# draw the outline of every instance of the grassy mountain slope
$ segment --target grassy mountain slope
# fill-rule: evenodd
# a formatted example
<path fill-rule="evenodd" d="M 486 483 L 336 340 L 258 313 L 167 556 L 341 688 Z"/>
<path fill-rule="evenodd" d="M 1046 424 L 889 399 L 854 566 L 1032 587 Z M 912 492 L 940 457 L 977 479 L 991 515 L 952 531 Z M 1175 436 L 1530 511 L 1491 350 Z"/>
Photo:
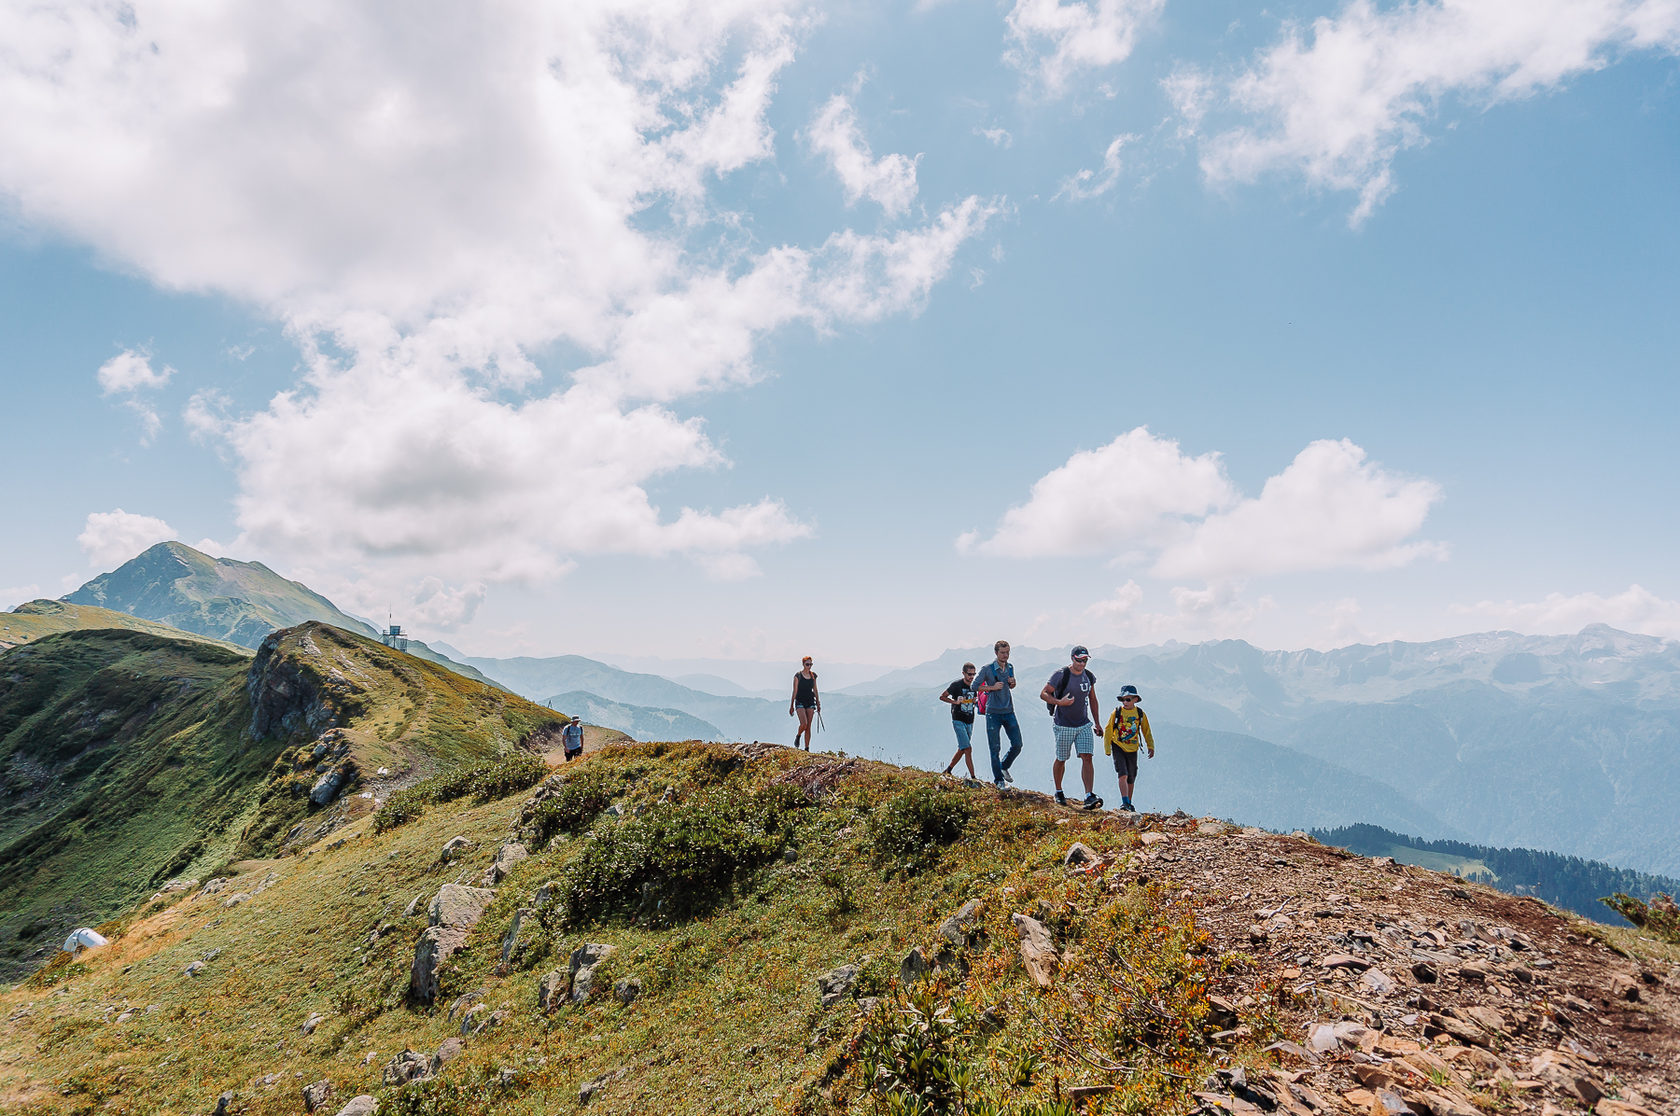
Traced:
<path fill-rule="evenodd" d="M 185 632 L 176 628 L 110 609 L 43 599 L 26 602 L 10 612 L 0 612 L 0 652 L 31 641 L 62 632 L 98 629 L 116 629 L 138 631 L 169 638 L 188 638 L 214 643 L 232 649 L 240 645 Z"/>
<path fill-rule="evenodd" d="M 153 903 L 113 927 L 114 942 L 0 996 L 0 1097 L 18 1114 L 208 1112 L 225 1089 L 232 1113 L 296 1114 L 305 1083 L 331 1081 L 330 1114 L 356 1093 L 377 1097 L 380 1116 L 522 1116 L 575 1110 L 586 1085 L 592 1113 L 948 1113 L 954 1116 L 1058 1116 L 1250 1110 L 1308 1111 L 1289 1086 L 1305 1086 L 1319 1114 L 1372 1111 L 1371 1069 L 1415 1111 L 1432 1094 L 1431 1112 L 1537 1113 L 1562 1101 L 1561 1084 L 1509 1085 L 1562 1031 L 1603 1060 L 1587 1071 L 1602 1088 L 1662 1108 L 1680 1090 L 1680 1068 L 1661 1055 L 1680 1040 L 1680 951 L 1642 956 L 1649 983 L 1570 920 L 1538 905 L 1412 869 L 1386 868 L 1312 843 L 1190 818 L 1097 816 L 1051 809 L 1041 795 L 939 785 L 926 774 L 774 747 L 689 744 L 610 747 L 560 772 L 534 797 L 438 807 L 381 834 L 360 820 L 305 855 L 251 864 L 221 892 Z M 407 995 L 426 900 L 457 879 L 474 882 L 515 834 L 537 851 L 511 868 L 442 974 L 435 1005 Z M 1345 1014 L 1384 1024 L 1308 1061 L 1264 1047 Z M 456 1038 L 462 1051 L 416 1084 L 386 1082 L 383 1071 L 404 1050 L 428 1057 Z M 1443 1017 L 1462 1029 L 1472 1007 L 1501 1033 L 1476 1050 L 1425 1035 Z M 568 1001 L 569 957 L 587 942 L 613 947 L 587 991 Z M 1409 952 L 1420 947 L 1480 969 L 1414 987 Z M 856 980 L 827 1008 L 818 1001 L 818 977 L 852 963 Z M 1035 977 L 1020 943 L 1030 917 L 1045 936 Z M 1599 999 L 1614 977 L 1642 990 L 1638 1004 Z M 1382 966 L 1395 986 L 1379 993 L 1359 983 L 1363 966 Z M 537 991 L 551 971 L 562 995 L 545 1011 Z M 439 850 L 456 835 L 475 846 L 445 862 Z M 1093 858 L 1069 871 L 1063 860 L 1077 840 Z M 1591 1009 L 1560 1015 L 1569 996 L 1593 996 Z M 1291 914 L 1255 928 L 1254 906 Z M 273 883 L 232 909 L 222 896 Z M 1359 966 L 1318 961 L 1351 950 Z M 967 921 L 940 929 L 971 901 Z"/>
<path fill-rule="evenodd" d="M 285 579 L 260 563 L 211 557 L 183 543 L 171 541 L 155 545 L 113 571 L 94 578 L 63 599 L 70 603 L 98 606 L 169 624 L 180 629 L 256 648 L 271 631 L 316 619 L 367 636 L 377 635 L 368 625 L 341 612 L 332 602 L 298 582 Z"/>
<path fill-rule="evenodd" d="M 254 657 L 194 640 L 120 631 L 69 632 L 45 638 L 0 655 L 0 936 L 0 972 L 14 970 L 76 925 L 97 923 L 177 874 L 201 875 L 236 857 L 272 852 L 296 824 L 317 813 L 319 824 L 292 835 L 291 846 L 307 842 L 373 809 L 361 787 L 376 795 L 418 778 L 532 742 L 539 747 L 560 716 L 505 692 L 328 625 L 312 623 L 272 634 Z M 309 795 L 325 776 L 339 783 L 314 806 Z"/>

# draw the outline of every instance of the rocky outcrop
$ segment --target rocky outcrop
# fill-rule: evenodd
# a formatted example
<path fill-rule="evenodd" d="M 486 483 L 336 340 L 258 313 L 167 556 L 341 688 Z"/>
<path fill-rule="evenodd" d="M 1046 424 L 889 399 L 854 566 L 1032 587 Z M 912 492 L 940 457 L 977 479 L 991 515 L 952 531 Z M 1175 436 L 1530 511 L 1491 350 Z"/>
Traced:
<path fill-rule="evenodd" d="M 428 908 L 429 927 L 420 935 L 411 969 L 410 995 L 417 1002 L 428 1005 L 435 1000 L 442 969 L 446 962 L 465 945 L 471 928 L 477 924 L 495 894 L 488 890 L 449 884 L 443 886 Z"/>
<path fill-rule="evenodd" d="M 263 640 L 247 676 L 246 690 L 252 709 L 249 732 L 256 740 L 277 736 L 314 737 L 341 723 L 341 711 L 317 672 L 300 656 L 282 651 L 282 642 L 291 632 L 283 630 L 273 632 Z"/>
<path fill-rule="evenodd" d="M 613 946 L 600 943 L 586 943 L 573 951 L 570 960 L 571 991 L 570 998 L 575 1004 L 589 999 L 598 969 L 616 950 Z"/>
<path fill-rule="evenodd" d="M 1053 984 L 1058 964 L 1058 958 L 1047 927 L 1035 918 L 1016 912 L 1012 917 L 1012 922 L 1020 938 L 1020 954 L 1029 975 L 1038 987 L 1048 987 Z"/>

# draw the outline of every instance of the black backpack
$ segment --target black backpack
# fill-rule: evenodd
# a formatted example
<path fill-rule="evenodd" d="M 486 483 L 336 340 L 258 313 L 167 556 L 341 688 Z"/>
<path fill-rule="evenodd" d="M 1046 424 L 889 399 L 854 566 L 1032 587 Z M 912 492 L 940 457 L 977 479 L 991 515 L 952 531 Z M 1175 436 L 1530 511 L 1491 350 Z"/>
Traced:
<path fill-rule="evenodd" d="M 1063 667 L 1054 678 L 1059 678 L 1053 696 L 1058 700 L 1064 696 L 1071 677 L 1071 669 Z M 1046 707 L 1049 714 L 1053 717 L 1059 707 L 1049 701 L 1045 701 Z"/>

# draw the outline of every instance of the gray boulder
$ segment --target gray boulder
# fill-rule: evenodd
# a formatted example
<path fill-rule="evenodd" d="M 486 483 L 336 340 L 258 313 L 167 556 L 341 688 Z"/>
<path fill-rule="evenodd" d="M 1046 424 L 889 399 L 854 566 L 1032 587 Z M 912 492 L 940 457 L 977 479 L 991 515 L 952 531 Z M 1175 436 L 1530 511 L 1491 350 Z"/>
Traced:
<path fill-rule="evenodd" d="M 304 1035 L 311 1035 L 326 1018 L 324 1014 L 317 1012 L 310 1014 L 299 1028 Z"/>
<path fill-rule="evenodd" d="M 1020 940 L 1020 953 L 1024 964 L 1033 981 L 1041 988 L 1051 986 L 1055 979 L 1059 959 L 1052 942 L 1048 928 L 1036 919 L 1021 913 L 1014 913 L 1011 918 Z"/>
<path fill-rule="evenodd" d="M 1070 847 L 1064 857 L 1063 864 L 1064 868 L 1071 872 L 1088 866 L 1097 862 L 1098 856 L 1092 849 L 1080 842 L 1074 842 Z"/>
<path fill-rule="evenodd" d="M 387 1086 L 400 1086 L 416 1080 L 423 1080 L 432 1075 L 432 1061 L 422 1054 L 406 1049 L 389 1061 L 382 1071 L 382 1083 Z"/>
<path fill-rule="evenodd" d="M 593 989 L 593 984 L 598 968 L 616 951 L 614 946 L 600 943 L 587 943 L 574 950 L 570 958 L 571 1002 L 580 1003 L 587 1000 Z"/>
<path fill-rule="evenodd" d="M 500 847 L 493 863 L 484 875 L 483 882 L 487 887 L 493 887 L 504 879 L 513 866 L 530 855 L 523 843 L 508 843 Z"/>
<path fill-rule="evenodd" d="M 911 948 L 902 960 L 900 966 L 900 980 L 904 985 L 909 986 L 927 979 L 933 973 L 934 965 L 919 946 Z"/>
<path fill-rule="evenodd" d="M 540 927 L 533 910 L 529 908 L 520 908 L 516 913 L 502 942 L 500 957 L 500 963 L 505 968 L 509 968 L 518 962 L 521 957 L 537 937 Z"/>
<path fill-rule="evenodd" d="M 302 1095 L 306 1111 L 313 1113 L 319 1108 L 323 1107 L 331 1097 L 333 1093 L 333 1087 L 331 1081 L 326 1078 L 303 1087 Z"/>
<path fill-rule="evenodd" d="M 336 1116 L 374 1116 L 377 1110 L 377 1102 L 373 1096 L 363 1094 L 352 1098 L 339 1112 Z"/>
<path fill-rule="evenodd" d="M 459 835 L 450 839 L 442 848 L 440 852 L 440 860 L 446 862 L 465 853 L 470 851 L 476 847 L 475 843 L 464 836 Z"/>
<path fill-rule="evenodd" d="M 426 893 L 422 892 L 414 897 L 404 909 L 402 917 L 405 919 L 414 917 L 420 912 L 424 905 L 427 897 Z"/>
<path fill-rule="evenodd" d="M 415 1001 L 429 1005 L 435 1000 L 442 968 L 449 959 L 466 944 L 467 929 L 457 926 L 430 926 L 422 933 L 417 945 L 411 972 L 410 992 Z"/>
<path fill-rule="evenodd" d="M 865 961 L 843 965 L 823 974 L 816 978 L 822 1007 L 829 1008 L 840 1002 L 847 995 L 851 993 L 863 965 Z"/>
<path fill-rule="evenodd" d="M 464 1053 L 465 1043 L 461 1038 L 453 1037 L 444 1041 L 432 1057 L 429 1068 L 431 1076 L 437 1074 L 443 1067 Z"/>
<path fill-rule="evenodd" d="M 322 774 L 312 787 L 309 796 L 310 803 L 317 807 L 325 806 L 333 800 L 347 780 L 346 770 L 341 767 L 334 767 Z"/>
<path fill-rule="evenodd" d="M 940 925 L 937 932 L 941 938 L 955 948 L 962 949 L 970 948 L 980 936 L 980 922 L 983 911 L 982 905 L 979 900 L 970 900 Z"/>
<path fill-rule="evenodd" d="M 494 892 L 488 889 L 467 887 L 455 884 L 446 884 L 441 888 L 428 907 L 428 924 L 433 927 L 450 926 L 469 930 L 477 923 L 494 897 Z"/>
<path fill-rule="evenodd" d="M 587 1105 L 595 1094 L 602 1090 L 606 1085 L 625 1076 L 628 1072 L 628 1067 L 621 1068 L 601 1074 L 580 1086 L 579 1093 L 579 1105 Z"/>
<path fill-rule="evenodd" d="M 614 986 L 614 997 L 621 1005 L 628 1006 L 641 996 L 643 989 L 643 984 L 639 978 L 627 977 L 616 982 Z"/>

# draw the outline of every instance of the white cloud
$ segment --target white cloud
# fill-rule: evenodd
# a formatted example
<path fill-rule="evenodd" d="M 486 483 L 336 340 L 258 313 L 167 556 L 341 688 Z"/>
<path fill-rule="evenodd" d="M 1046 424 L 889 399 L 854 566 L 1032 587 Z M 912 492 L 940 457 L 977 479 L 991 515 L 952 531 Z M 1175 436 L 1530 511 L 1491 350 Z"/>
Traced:
<path fill-rule="evenodd" d="M 1443 492 L 1433 481 L 1394 475 L 1367 461 L 1365 450 L 1345 439 L 1315 441 L 1302 450 L 1288 467 L 1265 482 L 1260 495 L 1240 502 L 1201 521 L 1191 532 L 1166 546 L 1155 563 L 1155 572 L 1163 577 L 1216 579 L 1343 568 L 1383 569 L 1404 565 L 1421 557 L 1445 557 L 1442 544 L 1412 539 Z"/>
<path fill-rule="evenodd" d="M 255 413 L 240 414 L 212 390 L 195 392 L 183 415 L 190 430 L 229 449 L 239 476 L 237 547 L 290 563 L 330 561 L 381 584 L 367 591 L 376 605 L 432 574 L 445 579 L 439 609 L 464 612 L 476 582 L 560 575 L 582 555 L 688 555 L 719 577 L 755 571 L 747 551 L 807 536 L 811 529 L 773 495 L 718 509 L 655 507 L 648 484 L 669 472 L 727 465 L 697 418 L 677 416 L 667 404 L 711 389 L 754 382 L 756 349 L 769 332 L 800 323 L 825 331 L 919 309 L 1002 202 L 960 199 L 920 225 L 877 236 L 838 227 L 814 246 L 760 244 L 713 196 L 719 179 L 774 155 L 767 111 L 801 30 L 797 0 L 586 0 L 553 6 L 503 2 L 441 9 L 416 22 L 373 4 L 223 6 L 151 0 L 117 8 L 85 3 L 0 8 L 0 159 L 0 187 L 23 218 L 76 237 L 165 288 L 224 293 L 272 313 L 304 352 L 302 379 Z M 878 183 L 884 205 L 906 208 L 915 165 Z M 574 368 L 539 370 L 529 352 L 582 353 Z"/>
<path fill-rule="evenodd" d="M 176 370 L 166 365 L 160 370 L 154 370 L 151 365 L 149 354 L 142 351 L 127 349 L 102 364 L 95 374 L 103 395 L 121 394 L 160 388 L 171 378 Z"/>
<path fill-rule="evenodd" d="M 177 532 L 167 523 L 159 518 L 131 513 L 117 507 L 114 511 L 90 513 L 77 540 L 92 566 L 103 570 L 114 568 L 155 544 L 177 538 Z"/>
<path fill-rule="evenodd" d="M 487 588 L 483 581 L 475 581 L 453 588 L 445 585 L 441 579 L 427 576 L 412 589 L 404 618 L 416 626 L 447 631 L 452 631 L 471 621 L 486 598 Z"/>
<path fill-rule="evenodd" d="M 1241 498 L 1227 477 L 1219 453 L 1185 456 L 1177 443 L 1138 427 L 1097 450 L 1079 452 L 1035 483 L 1025 504 L 1009 509 L 989 539 L 973 531 L 957 539 L 958 550 L 1014 557 L 1106 554 L 1131 565 L 1149 564 L 1157 577 L 1227 582 L 1257 575 L 1351 567 L 1378 570 L 1445 553 L 1442 544 L 1412 540 L 1442 490 L 1432 481 L 1396 476 L 1367 461 L 1365 451 L 1348 440 L 1313 442 L 1285 469 L 1267 480 L 1259 497 Z"/>
<path fill-rule="evenodd" d="M 917 194 L 917 165 L 921 157 L 894 153 L 875 158 L 859 127 L 854 108 L 843 94 L 835 94 L 820 110 L 807 131 L 807 139 L 814 151 L 825 157 L 841 182 L 848 204 L 854 204 L 861 198 L 867 198 L 878 204 L 888 216 L 901 216 L 908 211 Z"/>
<path fill-rule="evenodd" d="M 1060 96 L 1081 70 L 1102 68 L 1120 63 L 1132 54 L 1138 33 L 1162 11 L 1166 0 L 1017 0 L 1006 20 L 1012 43 L 1004 55 L 1006 61 L 1032 76 L 1049 96 Z"/>
<path fill-rule="evenodd" d="M 983 137 L 996 147 L 1007 148 L 1013 145 L 1013 136 L 1008 130 L 1002 127 L 983 128 L 975 127 L 974 134 Z"/>
<path fill-rule="evenodd" d="M 1394 189 L 1393 162 L 1400 151 L 1427 141 L 1427 127 L 1450 98 L 1461 98 L 1474 108 L 1526 98 L 1557 87 L 1571 77 L 1606 66 L 1620 53 L 1648 48 L 1680 53 L 1680 4 L 1667 0 L 1427 0 L 1379 8 L 1366 0 L 1353 0 L 1335 16 L 1314 20 L 1309 33 L 1293 26 L 1248 69 L 1222 85 L 1222 101 L 1249 121 L 1212 136 L 1202 154 L 1202 169 L 1212 181 L 1251 182 L 1270 171 L 1296 170 L 1314 187 L 1357 194 L 1352 223 L 1363 221 Z M 1198 93 L 1196 85 L 1180 76 L 1179 94 Z M 1199 115 L 1207 100 L 1189 97 L 1187 102 Z"/>
<path fill-rule="evenodd" d="M 1199 518 L 1232 501 L 1236 495 L 1215 452 L 1193 457 L 1184 454 L 1175 440 L 1157 437 L 1142 426 L 1122 434 L 1098 450 L 1080 452 L 1033 484 L 1027 503 L 1007 510 L 992 537 L 983 540 L 974 532 L 959 540 L 959 549 L 1011 557 L 1034 557 L 1076 554 L 1140 554 L 1153 549 L 1162 533 L 1190 518 Z"/>
<path fill-rule="evenodd" d="M 18 605 L 34 599 L 38 599 L 41 595 L 41 587 L 35 583 L 30 584 L 0 588 L 0 610 L 11 611 Z"/>
<path fill-rule="evenodd" d="M 1635 583 L 1623 592 L 1607 597 L 1590 592 L 1573 595 L 1553 593 L 1539 601 L 1527 602 L 1485 600 L 1470 606 L 1451 606 L 1451 612 L 1485 619 L 1503 627 L 1531 634 L 1573 634 L 1589 624 L 1603 623 L 1619 629 L 1673 639 L 1680 639 L 1680 602 L 1659 597 Z"/>
<path fill-rule="evenodd" d="M 1118 182 L 1121 171 L 1120 151 L 1125 144 L 1136 139 L 1135 135 L 1123 134 L 1114 139 L 1105 150 L 1101 172 L 1087 168 L 1082 169 L 1063 181 L 1056 196 L 1078 201 L 1097 197 L 1110 191 Z"/>

